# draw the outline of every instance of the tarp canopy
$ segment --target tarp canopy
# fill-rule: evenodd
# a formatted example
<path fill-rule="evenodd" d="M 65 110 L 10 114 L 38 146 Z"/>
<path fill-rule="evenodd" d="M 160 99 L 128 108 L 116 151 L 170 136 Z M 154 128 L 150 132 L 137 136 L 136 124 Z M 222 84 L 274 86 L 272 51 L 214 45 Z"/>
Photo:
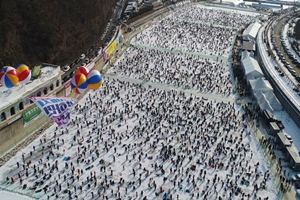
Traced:
<path fill-rule="evenodd" d="M 243 49 L 252 51 L 256 51 L 256 49 L 255 42 L 253 41 L 243 41 L 242 48 Z"/>
<path fill-rule="evenodd" d="M 276 98 L 273 92 L 274 91 L 268 91 L 263 94 L 267 97 L 265 98 L 268 99 L 268 100 L 273 98 L 274 96 Z"/>
<path fill-rule="evenodd" d="M 257 100 L 261 98 L 263 95 L 262 91 L 257 91 L 259 92 L 254 93 L 254 95 Z"/>
<path fill-rule="evenodd" d="M 267 101 L 264 95 L 263 95 L 258 99 L 257 100 L 259 105 L 262 104 L 263 104 Z"/>
<path fill-rule="evenodd" d="M 270 83 L 266 80 L 265 81 L 262 77 L 260 78 L 259 78 L 255 80 L 249 80 L 253 93 L 255 93 L 259 91 L 264 92 L 273 91 L 273 89 Z"/>
<path fill-rule="evenodd" d="M 281 111 L 282 110 L 282 106 L 278 99 L 277 99 L 275 95 L 270 99 L 268 99 L 269 104 L 271 105 L 274 111 Z"/>
<path fill-rule="evenodd" d="M 282 110 L 282 106 L 281 104 L 274 94 L 271 90 L 264 93 L 261 91 L 257 91 L 259 92 L 254 93 L 254 95 L 257 100 L 257 102 L 262 110 L 264 110 L 266 106 L 265 103 L 267 102 L 270 107 L 271 107 L 273 111 L 278 111 Z"/>
<path fill-rule="evenodd" d="M 244 58 L 250 57 L 254 58 L 254 55 L 253 51 L 252 51 L 242 50 L 244 51 L 240 51 L 241 60 L 246 59 Z"/>
<path fill-rule="evenodd" d="M 251 73 L 247 75 L 247 80 L 255 80 L 257 78 L 253 75 L 255 74 L 251 74 Z"/>
<path fill-rule="evenodd" d="M 262 111 L 263 110 L 268 110 L 272 112 L 273 114 L 274 111 L 272 107 L 271 106 L 268 101 L 263 102 L 265 103 L 259 104 L 259 105 Z"/>
<path fill-rule="evenodd" d="M 261 26 L 262 25 L 257 22 L 253 23 L 252 23 L 244 30 L 243 35 L 243 40 L 251 41 L 255 41 L 256 36 Z"/>
<path fill-rule="evenodd" d="M 257 61 L 254 59 L 248 56 L 246 58 L 241 61 L 243 67 L 245 71 L 245 74 L 247 78 L 254 77 L 256 79 L 264 76 L 264 75 Z"/>

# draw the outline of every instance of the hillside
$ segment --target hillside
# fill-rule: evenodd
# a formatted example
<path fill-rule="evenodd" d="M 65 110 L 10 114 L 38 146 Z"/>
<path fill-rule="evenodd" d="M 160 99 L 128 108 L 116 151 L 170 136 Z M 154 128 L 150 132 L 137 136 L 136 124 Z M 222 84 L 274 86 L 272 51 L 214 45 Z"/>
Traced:
<path fill-rule="evenodd" d="M 24 63 L 30 66 L 34 66 L 43 62 L 63 65 L 76 59 L 80 54 L 85 52 L 93 43 L 99 39 L 106 26 L 107 22 L 111 15 L 116 4 L 117 0 L 33 0 L 2 0 L 0 4 L 0 67 L 7 65 L 15 66 L 20 63 Z"/>

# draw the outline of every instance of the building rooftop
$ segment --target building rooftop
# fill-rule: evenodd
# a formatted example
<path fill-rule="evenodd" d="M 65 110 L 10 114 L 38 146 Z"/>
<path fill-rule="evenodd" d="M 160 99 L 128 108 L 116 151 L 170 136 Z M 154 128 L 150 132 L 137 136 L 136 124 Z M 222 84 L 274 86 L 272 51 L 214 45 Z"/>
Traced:
<path fill-rule="evenodd" d="M 261 26 L 262 25 L 257 22 L 256 22 L 251 24 L 244 30 L 243 35 L 243 40 L 255 40 L 257 34 L 259 29 L 260 29 Z"/>
<path fill-rule="evenodd" d="M 0 86 L 0 108 L 1 110 L 14 103 L 27 96 L 36 90 L 40 88 L 42 84 L 46 84 L 51 80 L 55 79 L 60 75 L 61 71 L 59 66 L 47 64 L 44 64 L 41 68 L 41 75 L 36 79 L 35 79 L 24 85 L 20 85 L 12 88 L 7 88 L 3 86 Z"/>

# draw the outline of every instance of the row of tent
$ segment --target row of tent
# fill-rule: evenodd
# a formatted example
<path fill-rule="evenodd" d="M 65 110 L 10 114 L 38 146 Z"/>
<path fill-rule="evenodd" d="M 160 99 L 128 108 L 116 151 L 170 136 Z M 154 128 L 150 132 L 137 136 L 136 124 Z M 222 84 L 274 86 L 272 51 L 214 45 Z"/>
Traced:
<path fill-rule="evenodd" d="M 257 61 L 253 58 L 254 54 L 244 50 L 241 54 L 241 63 L 244 70 L 245 76 L 252 90 L 253 94 L 256 99 L 259 106 L 261 110 L 268 110 L 272 112 L 276 111 L 280 111 L 282 110 L 282 106 L 279 101 L 276 97 L 273 92 L 273 89 L 271 85 L 268 80 L 266 80 L 262 71 Z"/>

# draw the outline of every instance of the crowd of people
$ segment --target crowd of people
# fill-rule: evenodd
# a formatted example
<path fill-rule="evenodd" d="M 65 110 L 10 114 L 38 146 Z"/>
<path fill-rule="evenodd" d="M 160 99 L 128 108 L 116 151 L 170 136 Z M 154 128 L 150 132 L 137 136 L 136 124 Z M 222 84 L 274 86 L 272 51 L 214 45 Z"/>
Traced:
<path fill-rule="evenodd" d="M 2 174 L 7 177 L 7 184 L 16 185 L 33 191 L 42 198 L 99 199 L 184 199 L 188 198 L 205 199 L 246 199 L 271 198 L 273 190 L 269 171 L 264 168 L 264 162 L 254 153 L 249 133 L 245 128 L 243 122 L 243 116 L 233 103 L 218 102 L 204 99 L 173 90 L 167 91 L 116 80 L 105 80 L 102 88 L 98 91 L 89 93 L 83 100 L 79 102 L 72 114 L 72 120 L 68 127 L 60 129 L 53 125 L 43 136 L 28 147 L 14 159 L 8 162 L 12 165 L 10 171 Z"/>
<path fill-rule="evenodd" d="M 163 52 L 153 49 L 143 49 L 136 47 L 130 47 L 117 62 L 112 70 L 121 75 L 126 75 L 131 77 L 169 84 L 178 87 L 182 87 L 188 89 L 192 89 L 204 92 L 211 92 L 230 95 L 232 87 L 232 81 L 230 78 L 230 74 L 229 69 L 225 62 L 219 62 L 194 56 L 179 55 L 171 52 Z"/>
<path fill-rule="evenodd" d="M 233 103 L 202 98 L 187 94 L 183 91 L 169 90 L 169 91 L 104 77 L 103 87 L 96 91 L 91 91 L 75 106 L 70 124 L 64 128 L 58 128 L 55 124 L 46 130 L 43 135 L 9 161 L 0 171 L 7 187 L 40 199 L 179 199 L 216 199 L 220 200 L 235 199 L 276 199 L 277 191 L 263 155 L 258 151 L 259 145 L 245 125 L 245 115 L 242 109 Z M 193 17 L 198 20 L 207 20 L 211 24 L 179 21 L 171 17 L 162 20 L 145 30 L 134 38 L 132 47 L 128 48 L 112 69 L 118 75 L 122 75 L 170 84 L 172 86 L 188 88 L 225 94 L 231 92 L 232 83 L 226 63 L 183 54 L 172 53 L 172 49 L 210 53 L 217 55 L 229 55 L 236 30 L 213 25 L 214 23 L 227 25 L 224 20 L 233 20 L 236 15 L 238 24 L 248 23 L 252 18 L 228 12 L 191 7 L 185 8 L 186 16 L 179 10 L 172 15 L 187 18 L 188 13 L 203 12 Z M 134 44 L 142 44 L 170 49 L 167 51 L 134 47 Z"/>
<path fill-rule="evenodd" d="M 172 17 L 181 18 L 185 19 L 202 21 L 208 23 L 215 24 L 219 24 L 225 26 L 230 26 L 239 28 L 251 23 L 252 23 L 256 16 L 247 14 L 242 14 L 235 10 L 236 11 L 221 10 L 220 8 L 219 10 L 197 6 L 193 6 L 191 7 L 187 7 L 179 10 L 175 13 L 170 16 Z"/>
<path fill-rule="evenodd" d="M 253 21 L 255 17 L 251 15 L 245 15 L 234 12 L 230 12 L 221 10 L 203 8 L 195 6 L 196 7 L 190 7 L 184 8 L 173 13 L 135 36 L 132 41 L 133 44 L 139 44 L 164 48 L 172 50 L 179 49 L 183 51 L 194 52 L 205 54 L 210 54 L 218 56 L 227 56 L 231 53 L 232 44 L 238 28 L 246 25 Z M 232 25 L 236 25 L 236 28 L 233 28 Z"/>
<path fill-rule="evenodd" d="M 233 40 L 236 34 L 236 30 L 229 28 L 214 26 L 202 23 L 198 23 L 185 21 L 180 21 L 176 19 L 170 18 L 165 18 L 147 29 L 138 34 L 133 38 L 132 43 L 137 44 L 160 47 L 172 50 L 179 49 L 183 51 L 196 52 L 200 52 L 204 54 L 223 55 L 228 55 L 231 49 Z"/>

